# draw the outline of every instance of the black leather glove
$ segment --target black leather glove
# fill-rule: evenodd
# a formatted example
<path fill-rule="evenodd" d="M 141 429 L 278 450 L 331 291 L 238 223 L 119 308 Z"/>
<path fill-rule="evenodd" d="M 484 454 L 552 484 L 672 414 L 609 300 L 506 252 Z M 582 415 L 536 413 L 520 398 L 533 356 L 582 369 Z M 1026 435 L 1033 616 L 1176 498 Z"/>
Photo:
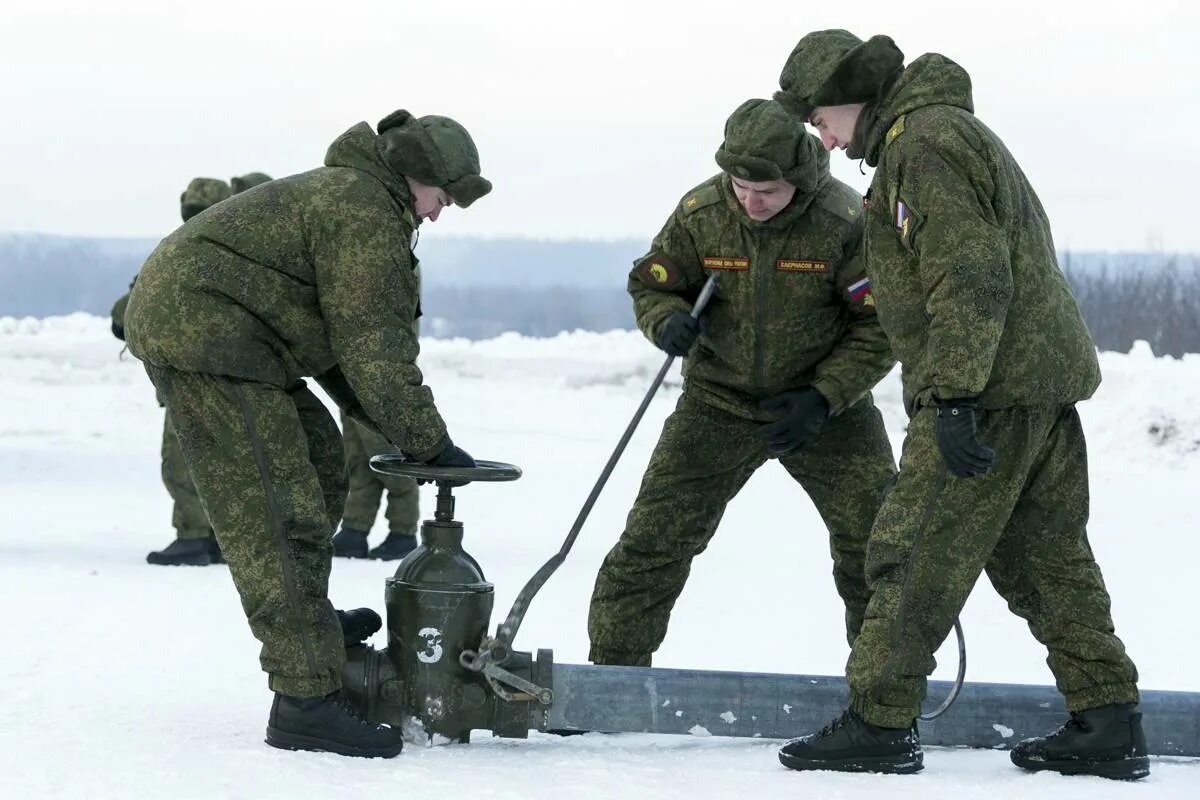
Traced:
<path fill-rule="evenodd" d="M 476 463 L 473 457 L 456 445 L 451 442 L 427 464 L 434 466 L 475 467 Z"/>
<path fill-rule="evenodd" d="M 700 330 L 700 321 L 687 312 L 677 311 L 668 318 L 660 333 L 658 345 L 660 349 L 672 356 L 681 357 L 686 356 L 698 338 Z"/>
<path fill-rule="evenodd" d="M 955 477 L 968 478 L 984 474 L 990 470 L 995 460 L 995 450 L 979 443 L 976 436 L 976 398 L 938 399 L 935 395 L 934 402 L 936 415 L 935 430 L 936 442 L 947 467 Z"/>
<path fill-rule="evenodd" d="M 772 456 L 785 455 L 804 446 L 817 436 L 829 416 L 829 404 L 820 392 L 811 387 L 781 394 L 764 400 L 759 403 L 760 410 L 770 413 L 782 411 L 783 415 L 779 420 L 759 426 L 758 433 L 765 440 L 767 452 Z"/>
<path fill-rule="evenodd" d="M 465 451 L 451 442 L 432 459 L 424 463 L 433 466 L 470 467 L 476 467 L 476 461 Z M 465 485 L 466 481 L 461 482 L 455 481 L 444 481 L 451 486 L 458 486 Z M 423 485 L 434 481 L 426 479 L 417 479 L 417 483 Z"/>

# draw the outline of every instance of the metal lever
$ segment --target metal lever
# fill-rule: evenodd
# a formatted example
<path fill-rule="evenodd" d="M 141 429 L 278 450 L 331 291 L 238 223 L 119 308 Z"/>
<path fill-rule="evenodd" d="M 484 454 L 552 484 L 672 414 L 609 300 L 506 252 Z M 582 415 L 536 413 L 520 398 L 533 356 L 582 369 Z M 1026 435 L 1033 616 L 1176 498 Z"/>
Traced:
<path fill-rule="evenodd" d="M 487 661 L 503 665 L 511 652 L 511 645 L 533 598 L 548 579 L 565 560 L 600 494 L 648 407 L 674 361 L 675 356 L 668 356 L 619 441 L 577 517 L 560 550 L 533 575 L 516 598 L 506 619 L 498 627 L 495 637 L 485 637 L 476 660 L 482 658 L 487 651 Z M 690 313 L 692 317 L 698 319 L 715 291 L 718 275 L 714 273 L 708 277 Z"/>

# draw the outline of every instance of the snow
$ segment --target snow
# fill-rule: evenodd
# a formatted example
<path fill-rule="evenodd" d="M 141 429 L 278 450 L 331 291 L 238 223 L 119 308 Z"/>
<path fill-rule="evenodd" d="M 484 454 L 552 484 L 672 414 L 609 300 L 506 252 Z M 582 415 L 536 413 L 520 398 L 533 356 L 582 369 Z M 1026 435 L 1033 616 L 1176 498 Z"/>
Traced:
<path fill-rule="evenodd" d="M 0 571 L 6 622 L 0 672 L 0 798 L 52 797 L 335 797 L 358 796 L 535 798 L 548 797 L 698 798 L 739 796 L 857 798 L 897 795 L 1075 800 L 1126 797 L 1200 797 L 1200 762 L 1157 758 L 1147 786 L 1021 773 L 1002 752 L 928 749 L 923 774 L 911 777 L 793 773 L 776 764 L 776 742 L 713 736 L 590 735 L 504 740 L 479 732 L 470 746 L 410 747 L 395 761 L 373 761 L 277 751 L 261 743 L 270 697 L 227 568 L 149 568 L 143 556 L 170 541 L 170 505 L 158 478 L 161 414 L 140 364 L 120 352 L 102 318 L 74 315 L 55 319 L 0 319 Z M 496 616 L 503 614 L 529 575 L 557 549 L 663 357 L 634 332 L 574 333 L 538 340 L 508 335 L 490 341 L 426 340 L 420 360 L 455 440 L 477 457 L 513 462 L 525 470 L 521 481 L 458 489 L 458 517 L 466 523 L 466 545 L 496 587 Z M 1093 498 L 1091 540 L 1113 596 L 1115 624 L 1138 665 L 1144 688 L 1200 690 L 1200 649 L 1186 615 L 1200 547 L 1191 496 L 1200 474 L 1200 357 L 1157 359 L 1141 346 L 1128 355 L 1101 354 L 1105 380 L 1096 398 L 1080 407 L 1089 436 Z M 781 469 L 768 464 L 732 503 L 709 550 L 696 561 L 656 666 L 840 675 L 847 654 L 823 529 L 807 498 Z M 676 374 L 654 402 L 566 562 L 534 602 L 516 643 L 523 650 L 552 647 L 558 662 L 586 662 L 586 608 L 596 569 L 620 530 L 663 420 L 679 394 Z M 1040 647 L 983 580 L 963 612 L 972 680 L 1051 683 Z M 340 607 L 382 606 L 387 564 L 339 561 L 334 564 L 330 595 Z M 897 449 L 904 429 L 896 374 L 875 392 Z M 938 679 L 954 677 L 953 642 L 939 653 Z"/>

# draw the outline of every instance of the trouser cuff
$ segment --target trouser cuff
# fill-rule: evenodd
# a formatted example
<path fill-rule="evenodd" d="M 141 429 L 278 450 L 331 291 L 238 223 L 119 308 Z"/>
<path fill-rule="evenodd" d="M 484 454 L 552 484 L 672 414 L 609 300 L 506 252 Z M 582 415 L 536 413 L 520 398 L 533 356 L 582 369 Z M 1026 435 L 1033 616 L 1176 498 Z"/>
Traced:
<path fill-rule="evenodd" d="M 915 710 L 909 707 L 902 707 L 882 705 L 861 692 L 851 691 L 849 707 L 867 722 L 878 727 L 898 729 L 907 729 L 912 725 L 919 712 L 919 708 Z"/>
<path fill-rule="evenodd" d="M 211 528 L 197 529 L 188 528 L 190 529 L 177 530 L 177 538 L 181 540 L 188 540 L 209 539 L 214 538 L 214 534 Z"/>
<path fill-rule="evenodd" d="M 1075 712 L 1114 704 L 1135 703 L 1139 702 L 1139 694 L 1136 683 L 1125 683 L 1103 684 L 1067 694 L 1065 698 L 1067 712 Z"/>
<path fill-rule="evenodd" d="M 652 653 L 621 650 L 598 647 L 593 645 L 589 652 L 589 660 L 596 665 L 626 666 L 647 667 L 651 666 Z"/>
<path fill-rule="evenodd" d="M 271 674 L 269 678 L 269 686 L 272 691 L 294 697 L 321 697 L 340 690 L 342 686 L 340 673 L 330 673 L 324 676 L 316 678 L 307 676 L 303 677 L 288 676 L 277 674 Z"/>

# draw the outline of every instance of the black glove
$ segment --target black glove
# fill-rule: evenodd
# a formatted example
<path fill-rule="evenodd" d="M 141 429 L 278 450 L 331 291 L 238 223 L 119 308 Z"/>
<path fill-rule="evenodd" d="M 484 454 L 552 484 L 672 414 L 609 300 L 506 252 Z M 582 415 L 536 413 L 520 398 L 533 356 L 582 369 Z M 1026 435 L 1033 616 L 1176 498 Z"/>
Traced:
<path fill-rule="evenodd" d="M 424 463 L 433 466 L 469 467 L 476 467 L 476 462 L 467 452 L 450 442 L 432 459 Z M 450 486 L 464 486 L 468 481 L 443 481 Z M 423 485 L 434 481 L 427 479 L 417 479 L 417 483 Z"/>
<path fill-rule="evenodd" d="M 432 460 L 426 463 L 432 466 L 475 467 L 477 462 L 466 452 L 451 442 L 444 448 Z"/>
<path fill-rule="evenodd" d="M 700 330 L 700 321 L 687 312 L 677 311 L 672 314 L 663 326 L 659 336 L 658 347 L 671 356 L 682 357 L 686 355 L 697 340 Z"/>
<path fill-rule="evenodd" d="M 773 456 L 785 455 L 804 446 L 817 436 L 829 416 L 829 404 L 820 392 L 810 387 L 802 390 L 787 392 L 761 401 L 758 408 L 765 412 L 784 412 L 779 420 L 762 425 L 757 431 L 766 442 L 767 453 Z"/>
<path fill-rule="evenodd" d="M 995 453 L 993 449 L 980 444 L 976 437 L 976 398 L 960 398 L 940 401 L 935 395 L 934 402 L 936 412 L 935 435 L 937 444 L 947 467 L 955 477 L 968 478 L 984 474 L 989 471 L 995 461 Z"/>

